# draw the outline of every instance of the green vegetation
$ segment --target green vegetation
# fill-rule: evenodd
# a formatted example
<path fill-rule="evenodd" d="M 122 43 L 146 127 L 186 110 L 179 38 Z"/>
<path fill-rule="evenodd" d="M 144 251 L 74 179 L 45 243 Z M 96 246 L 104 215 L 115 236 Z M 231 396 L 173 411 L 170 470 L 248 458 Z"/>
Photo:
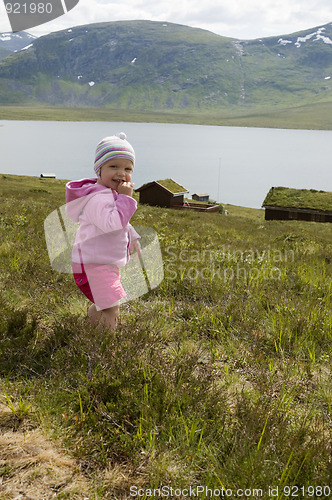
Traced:
<path fill-rule="evenodd" d="M 282 187 L 272 187 L 268 193 L 263 203 L 263 206 L 271 205 L 280 207 L 303 208 L 330 211 L 332 212 L 332 192 L 318 191 L 314 189 L 306 190 L 308 189 L 297 189 Z"/>
<path fill-rule="evenodd" d="M 225 125 L 331 129 L 332 85 L 332 45 L 326 42 L 332 38 L 332 23 L 324 25 L 324 36 L 312 37 L 298 46 L 297 37 L 319 32 L 316 28 L 287 36 L 288 44 L 280 44 L 280 36 L 246 41 L 223 37 L 204 30 L 168 23 L 145 21 L 124 21 L 88 25 L 49 34 L 34 41 L 32 47 L 0 60 L 0 106 L 45 106 L 52 109 L 52 115 L 61 119 L 106 119 L 114 114 L 129 121 L 152 121 L 219 124 Z M 57 106 L 66 108 L 63 118 Z"/>
<path fill-rule="evenodd" d="M 332 103 L 327 102 L 315 105 L 285 108 L 258 108 L 254 110 L 223 111 L 211 113 L 199 112 L 192 113 L 186 112 L 166 112 L 134 111 L 102 108 L 76 107 L 39 106 L 0 106 L 0 120 L 42 120 L 65 121 L 115 121 L 153 123 L 181 123 L 222 126 L 234 126 L 295 129 L 313 129 L 332 130 Z"/>
<path fill-rule="evenodd" d="M 24 419 L 27 412 L 49 435 L 62 441 L 81 464 L 81 469 L 93 481 L 94 499 L 129 499 L 129 487 L 157 488 L 163 485 L 175 488 L 204 485 L 212 489 L 262 489 L 266 499 L 269 485 L 279 486 L 279 498 L 284 498 L 283 487 L 306 488 L 330 484 L 331 471 L 332 241 L 332 225 L 292 221 L 264 221 L 264 211 L 226 205 L 228 216 L 139 206 L 132 223 L 154 228 L 158 232 L 164 260 L 165 278 L 159 287 L 145 296 L 123 306 L 117 333 L 95 331 L 86 320 L 86 301 L 75 286 L 71 275 L 57 273 L 50 268 L 43 232 L 43 221 L 48 214 L 64 203 L 64 181 L 4 175 L 0 179 L 0 365 L 2 402 L 8 404 Z M 7 479 L 12 472 L 3 465 L 3 475 Z"/>
<path fill-rule="evenodd" d="M 187 192 L 186 188 L 180 185 L 173 180 L 171 179 L 164 179 L 166 180 L 161 180 L 157 181 L 158 183 L 159 184 L 164 187 L 170 191 L 175 194 L 178 193 L 185 193 Z"/>

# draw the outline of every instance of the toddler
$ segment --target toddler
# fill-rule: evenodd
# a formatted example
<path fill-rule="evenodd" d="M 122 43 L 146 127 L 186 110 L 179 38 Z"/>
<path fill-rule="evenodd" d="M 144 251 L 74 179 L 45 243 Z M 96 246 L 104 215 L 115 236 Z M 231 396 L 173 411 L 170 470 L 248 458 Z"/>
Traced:
<path fill-rule="evenodd" d="M 138 241 L 139 236 L 129 222 L 137 207 L 137 202 L 132 198 L 133 186 L 131 179 L 135 162 L 135 151 L 123 133 L 102 139 L 97 145 L 94 166 L 97 178 L 89 178 L 67 183 L 66 188 L 66 210 L 69 217 L 80 224 L 72 251 L 72 265 L 75 282 L 80 289 L 92 303 L 88 310 L 88 316 L 93 324 L 97 324 L 101 327 L 105 326 L 114 331 L 118 321 L 120 300 L 126 295 L 120 280 L 119 267 L 125 266 L 134 247 L 140 252 Z"/>

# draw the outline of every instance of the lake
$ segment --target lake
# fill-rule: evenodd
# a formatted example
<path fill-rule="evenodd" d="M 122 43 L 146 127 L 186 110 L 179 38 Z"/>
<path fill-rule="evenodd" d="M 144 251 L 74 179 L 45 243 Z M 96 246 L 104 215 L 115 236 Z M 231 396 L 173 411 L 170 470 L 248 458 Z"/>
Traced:
<path fill-rule="evenodd" d="M 332 170 L 331 165 L 332 131 L 293 130 L 208 126 L 177 124 L 84 122 L 0 121 L 1 173 L 38 176 L 42 173 L 55 173 L 57 178 L 70 180 L 94 176 L 93 166 L 95 147 L 101 138 L 121 131 L 125 132 L 135 149 L 137 158 L 133 179 L 136 188 L 149 181 L 172 178 L 193 193 L 207 192 L 211 199 L 226 203 L 256 208 L 260 208 L 266 194 L 272 185 L 332 191 Z"/>

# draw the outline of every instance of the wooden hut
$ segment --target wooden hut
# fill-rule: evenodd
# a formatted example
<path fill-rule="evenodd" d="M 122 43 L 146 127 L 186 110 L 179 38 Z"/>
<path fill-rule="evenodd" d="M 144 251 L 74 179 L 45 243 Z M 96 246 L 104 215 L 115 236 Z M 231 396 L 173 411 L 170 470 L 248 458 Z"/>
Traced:
<path fill-rule="evenodd" d="M 52 173 L 41 173 L 40 176 L 41 179 L 56 178 L 56 174 Z"/>
<path fill-rule="evenodd" d="M 196 193 L 192 195 L 192 199 L 196 201 L 205 202 L 209 203 L 209 194 L 207 193 Z"/>
<path fill-rule="evenodd" d="M 156 206 L 172 208 L 170 207 L 182 207 L 184 203 L 184 195 L 189 192 L 182 186 L 171 179 L 164 179 L 166 180 L 153 181 L 145 184 L 134 191 L 139 192 L 139 199 L 140 203 Z"/>
<path fill-rule="evenodd" d="M 262 205 L 265 210 L 265 220 L 295 220 L 304 221 L 327 222 L 332 222 L 332 192 L 319 191 L 312 189 L 296 189 L 284 187 L 272 187 L 268 193 Z"/>

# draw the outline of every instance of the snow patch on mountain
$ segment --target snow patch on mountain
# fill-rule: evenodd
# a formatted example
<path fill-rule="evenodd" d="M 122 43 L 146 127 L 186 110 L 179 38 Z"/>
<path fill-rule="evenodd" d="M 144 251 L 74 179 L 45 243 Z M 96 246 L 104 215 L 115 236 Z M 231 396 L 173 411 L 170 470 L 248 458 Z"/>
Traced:
<path fill-rule="evenodd" d="M 23 32 L 24 36 L 21 35 L 23 34 L 17 33 L 3 32 L 5 33 L 0 33 L 0 40 L 3 41 L 9 41 L 17 39 L 25 39 L 29 38 L 36 39 L 36 37 L 28 33 Z"/>
<path fill-rule="evenodd" d="M 318 34 L 315 40 L 315 41 L 320 39 L 323 40 L 324 43 L 328 44 L 332 44 L 332 40 L 328 37 L 319 35 Z"/>
<path fill-rule="evenodd" d="M 284 40 L 281 38 L 280 38 L 277 43 L 281 45 L 283 45 L 292 44 L 293 42 L 289 40 Z"/>
<path fill-rule="evenodd" d="M 7 41 L 11 40 L 11 38 L 10 34 L 2 33 L 4 34 L 0 34 L 0 41 Z"/>
<path fill-rule="evenodd" d="M 316 32 L 309 34 L 304 37 L 298 37 L 296 43 L 295 41 L 295 46 L 301 47 L 301 43 L 304 43 L 309 40 L 318 33 Z"/>
<path fill-rule="evenodd" d="M 300 48 L 302 44 L 306 43 L 307 41 L 311 40 L 315 42 L 321 40 L 325 43 L 328 44 L 332 45 L 332 41 L 329 37 L 325 36 L 322 33 L 326 30 L 325 26 L 318 29 L 318 30 L 303 37 L 297 37 L 297 41 L 293 44 L 297 47 Z M 277 43 L 284 46 L 288 45 L 293 43 L 293 41 L 289 40 L 285 40 L 282 38 L 280 38 Z"/>
<path fill-rule="evenodd" d="M 26 32 L 22 31 L 23 32 L 16 33 L 4 32 L 0 33 L 0 47 L 4 48 L 12 52 L 17 52 L 21 50 L 24 50 L 30 46 L 34 41 L 36 37 Z"/>
<path fill-rule="evenodd" d="M 323 28 L 319 28 L 316 32 L 306 35 L 308 36 L 302 37 L 298 37 L 295 46 L 300 47 L 302 43 L 304 43 L 308 40 L 309 40 L 315 36 L 317 37 L 312 41 L 322 40 L 324 43 L 328 44 L 332 44 L 332 40 L 328 37 L 322 35 L 322 32 L 324 32 L 326 28 L 322 27 Z"/>
<path fill-rule="evenodd" d="M 26 46 L 19 50 L 22 51 L 26 50 L 33 46 L 33 44 L 32 44 L 30 44 Z M 13 51 L 16 52 L 18 51 Z"/>

